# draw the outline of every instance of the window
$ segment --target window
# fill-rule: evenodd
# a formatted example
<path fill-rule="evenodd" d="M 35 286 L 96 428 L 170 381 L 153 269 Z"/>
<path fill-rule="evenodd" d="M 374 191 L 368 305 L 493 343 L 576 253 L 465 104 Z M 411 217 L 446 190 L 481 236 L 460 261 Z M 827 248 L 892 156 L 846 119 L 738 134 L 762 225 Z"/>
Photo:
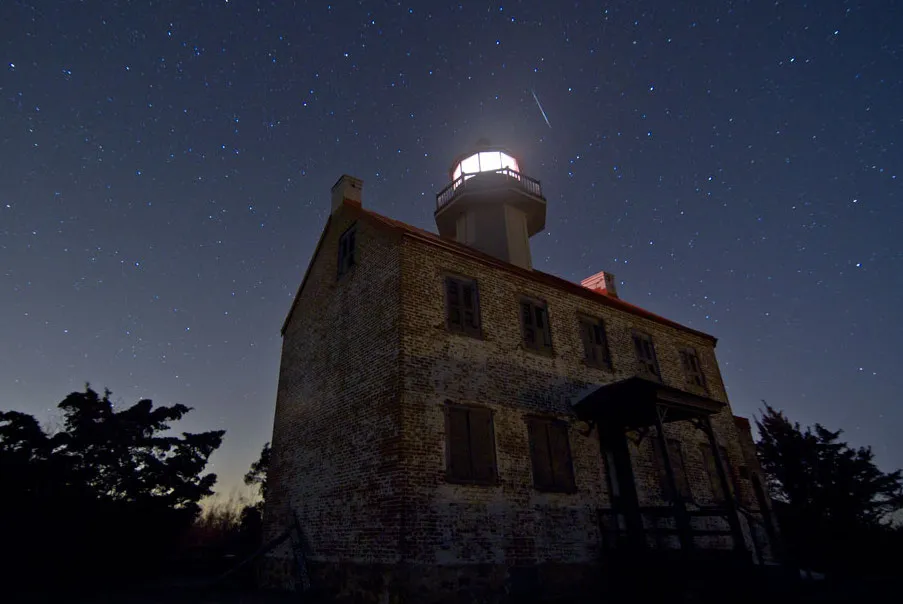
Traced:
<path fill-rule="evenodd" d="M 497 474 L 492 411 L 488 408 L 446 404 L 446 433 L 447 479 L 454 482 L 490 484 L 495 483 Z"/>
<path fill-rule="evenodd" d="M 480 337 L 480 317 L 477 288 L 475 281 L 446 276 L 445 282 L 446 294 L 446 310 L 447 326 L 449 330 L 471 335 L 476 337 Z"/>
<path fill-rule="evenodd" d="M 524 299 L 520 302 L 524 345 L 531 349 L 550 352 L 552 347 L 547 308 L 544 302 Z"/>
<path fill-rule="evenodd" d="M 678 493 L 681 499 L 687 501 L 692 499 L 691 493 L 688 482 L 684 457 L 680 440 L 668 438 L 667 443 L 667 449 Z M 660 478 L 662 498 L 666 501 L 673 501 L 674 497 L 669 483 L 665 461 L 659 438 L 656 435 L 653 439 L 653 450 L 655 463 L 659 473 Z"/>
<path fill-rule="evenodd" d="M 353 224 L 340 236 L 338 250 L 338 276 L 340 277 L 349 272 L 356 263 L 356 224 Z"/>
<path fill-rule="evenodd" d="M 715 457 L 712 449 L 709 444 L 701 444 L 700 449 L 703 458 L 705 470 L 708 477 L 714 502 L 725 502 L 725 493 L 719 476 Z M 728 479 L 728 485 L 732 494 L 736 492 L 736 487 L 733 482 L 733 475 L 730 466 L 729 458 L 725 447 L 719 447 L 722 461 L 725 465 L 725 472 Z"/>
<path fill-rule="evenodd" d="M 568 427 L 566 422 L 541 418 L 529 418 L 527 422 L 528 426 L 534 483 L 537 489 L 545 491 L 572 492 L 576 490 L 568 437 Z"/>
<path fill-rule="evenodd" d="M 687 384 L 703 388 L 706 386 L 704 375 L 702 371 L 696 351 L 691 348 L 687 348 L 680 351 L 681 362 L 685 373 Z"/>
<path fill-rule="evenodd" d="M 601 319 L 594 319 L 587 317 L 580 317 L 579 320 L 581 335 L 584 349 L 584 359 L 586 363 L 598 367 L 611 368 L 611 361 L 604 324 Z"/>
<path fill-rule="evenodd" d="M 635 331 L 633 334 L 633 339 L 638 366 L 640 374 L 656 379 L 660 379 L 660 373 L 653 342 L 651 336 L 643 332 Z"/>

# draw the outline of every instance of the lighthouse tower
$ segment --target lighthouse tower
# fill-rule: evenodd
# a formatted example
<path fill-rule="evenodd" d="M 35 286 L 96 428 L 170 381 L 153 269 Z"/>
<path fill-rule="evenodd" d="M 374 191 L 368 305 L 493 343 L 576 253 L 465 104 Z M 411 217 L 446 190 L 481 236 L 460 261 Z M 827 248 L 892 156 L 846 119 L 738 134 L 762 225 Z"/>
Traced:
<path fill-rule="evenodd" d="M 449 172 L 450 183 L 437 195 L 435 218 L 439 234 L 523 268 L 532 268 L 529 238 L 544 228 L 546 216 L 546 201 L 539 181 L 524 174 L 520 162 L 508 150 L 492 146 L 485 139 L 478 141 L 475 149 L 456 158 Z"/>

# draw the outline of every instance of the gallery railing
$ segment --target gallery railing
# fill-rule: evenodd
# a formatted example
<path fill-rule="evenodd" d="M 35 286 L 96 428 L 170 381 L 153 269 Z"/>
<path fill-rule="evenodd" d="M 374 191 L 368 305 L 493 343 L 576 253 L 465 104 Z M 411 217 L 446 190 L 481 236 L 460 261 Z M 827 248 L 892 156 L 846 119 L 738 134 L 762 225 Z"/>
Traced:
<path fill-rule="evenodd" d="M 542 190 L 540 181 L 532 178 L 509 168 L 504 168 L 497 170 L 463 174 L 450 183 L 436 195 L 436 210 L 441 209 L 457 196 L 472 187 L 482 190 L 489 188 L 501 188 L 514 186 L 533 196 L 542 198 Z M 483 175 L 497 175 L 503 177 L 500 179 L 495 177 L 487 178 Z"/>

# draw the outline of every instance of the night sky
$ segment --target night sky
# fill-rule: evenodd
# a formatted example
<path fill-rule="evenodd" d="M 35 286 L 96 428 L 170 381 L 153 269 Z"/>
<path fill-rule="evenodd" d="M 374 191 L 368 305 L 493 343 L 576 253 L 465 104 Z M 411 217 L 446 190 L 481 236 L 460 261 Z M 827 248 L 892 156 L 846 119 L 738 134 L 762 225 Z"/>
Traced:
<path fill-rule="evenodd" d="M 872 444 L 883 468 L 903 467 L 900 349 L 903 338 L 903 7 L 893 1 L 873 2 L 375 2 L 1 1 L 0 6 L 0 408 L 26 411 L 53 425 L 59 400 L 88 381 L 126 405 L 148 396 L 156 403 L 194 406 L 181 429 L 229 431 L 212 464 L 224 493 L 234 488 L 271 433 L 281 340 L 279 330 L 329 212 L 329 188 L 343 172 L 364 179 L 364 207 L 433 231 L 434 194 L 447 183 L 450 160 L 483 137 L 512 149 L 526 173 L 542 181 L 548 204 L 547 231 L 532 238 L 535 268 L 576 281 L 606 268 L 617 276 L 622 298 L 719 338 L 717 351 L 735 414 L 751 415 L 765 399 L 799 421 L 843 428 L 852 444 Z"/>

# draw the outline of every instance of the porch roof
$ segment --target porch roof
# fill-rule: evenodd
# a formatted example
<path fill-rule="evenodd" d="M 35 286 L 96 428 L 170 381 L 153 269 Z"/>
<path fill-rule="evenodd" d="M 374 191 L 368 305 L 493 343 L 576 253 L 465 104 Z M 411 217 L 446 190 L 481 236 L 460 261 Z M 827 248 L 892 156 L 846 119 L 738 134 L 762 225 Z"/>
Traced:
<path fill-rule="evenodd" d="M 575 402 L 573 406 L 579 418 L 590 421 L 596 421 L 632 428 L 655 425 L 657 408 L 664 410 L 661 419 L 664 423 L 702 417 L 717 413 L 725 407 L 726 403 L 701 395 L 688 392 L 637 376 L 600 386 L 590 391 Z"/>

